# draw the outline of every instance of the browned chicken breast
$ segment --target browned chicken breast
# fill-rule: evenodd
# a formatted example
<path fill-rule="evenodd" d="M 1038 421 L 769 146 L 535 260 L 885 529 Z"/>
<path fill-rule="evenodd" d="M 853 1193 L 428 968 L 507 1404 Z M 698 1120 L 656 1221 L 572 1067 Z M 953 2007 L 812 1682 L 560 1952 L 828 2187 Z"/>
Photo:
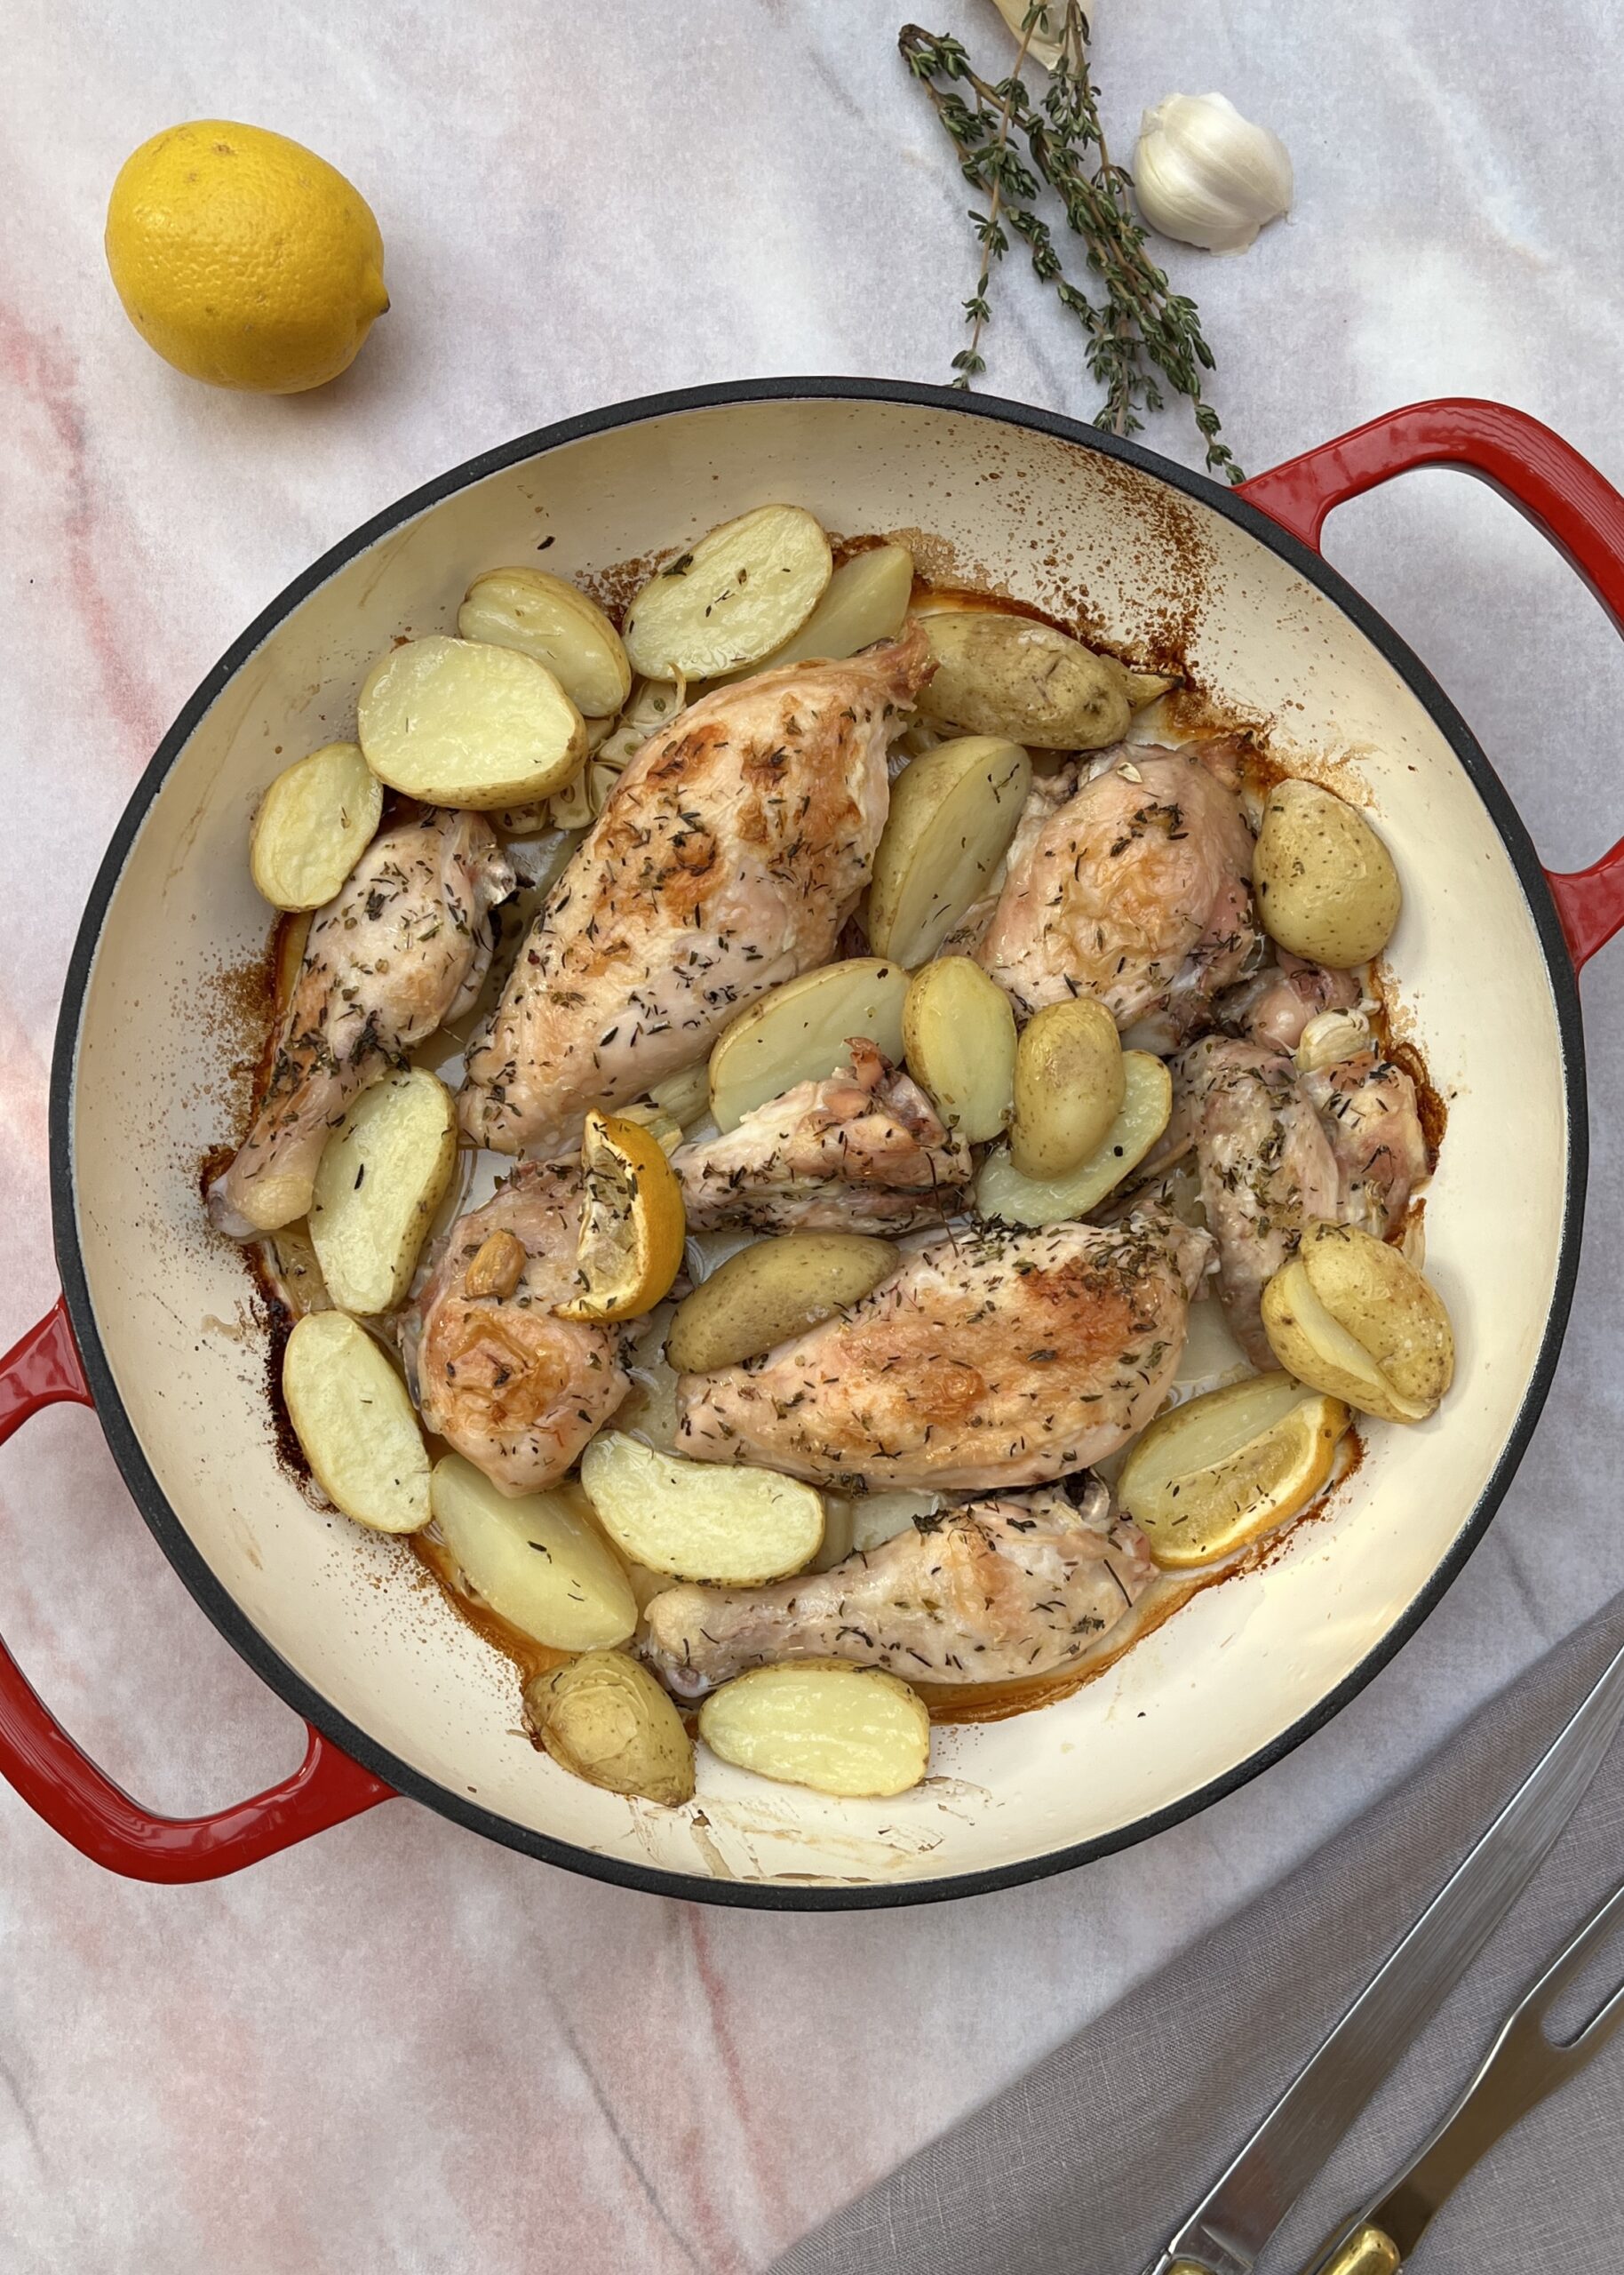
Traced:
<path fill-rule="evenodd" d="M 1111 1520 L 1109 1494 L 1092 1480 L 1076 1501 L 1058 1487 L 963 1505 L 830 1569 L 752 1589 L 680 1585 L 655 1597 L 647 1607 L 646 1658 L 676 1696 L 694 1698 L 752 1666 L 830 1655 L 915 1680 L 943 1683 L 993 1681 L 1055 1672 L 1080 1658 L 1135 1600 L 1154 1576 L 1147 1544 L 1134 1525 Z"/>
<path fill-rule="evenodd" d="M 1226 739 L 1175 750 L 1124 746 L 1103 756 L 1084 778 L 1070 768 L 1035 784 L 1010 850 L 1006 883 L 975 954 L 1026 1013 L 1079 994 L 1099 998 L 1123 1028 L 1152 1013 L 1173 1010 L 1181 1034 L 1190 1032 L 1214 993 L 1237 980 L 1257 941 L 1249 890 L 1253 842 L 1234 791 L 1236 745 Z"/>
<path fill-rule="evenodd" d="M 486 1204 L 456 1222 L 428 1281 L 399 1324 L 409 1380 L 426 1424 L 510 1496 L 542 1489 L 563 1475 L 630 1389 L 617 1329 L 557 1318 L 553 1307 L 577 1291 L 576 1260 L 582 1193 L 579 1168 L 525 1163 Z"/>
<path fill-rule="evenodd" d="M 754 1361 L 679 1381 L 679 1450 L 705 1460 L 759 1463 L 815 1481 L 877 1488 L 929 1487 L 971 1491 L 1041 1483 L 1098 1462 L 1150 1421 L 1171 1381 L 1185 1334 L 1189 1300 L 1212 1252 L 1210 1240 L 1164 1214 L 1145 1212 L 1112 1229 L 1073 1224 L 1021 1233 L 989 1228 L 950 1233 L 908 1257 L 898 1272 L 856 1306 Z"/>
<path fill-rule="evenodd" d="M 690 1230 L 736 1225 L 768 1231 L 792 1229 L 904 1231 L 939 1223 L 960 1205 L 973 1170 L 971 1150 L 962 1138 L 946 1129 L 926 1094 L 906 1075 L 893 1068 L 870 1040 L 851 1038 L 852 1067 L 821 1082 L 803 1083 L 744 1118 L 731 1134 L 678 1148 L 672 1161 L 681 1182 Z"/>
<path fill-rule="evenodd" d="M 402 1063 L 406 1050 L 474 1003 L 492 951 L 490 910 L 513 890 L 513 874 L 487 819 L 478 813 L 428 809 L 376 838 L 338 894 L 312 922 L 301 970 L 278 1038 L 268 1087 L 239 1153 L 209 1191 L 209 1209 L 217 1228 L 239 1240 L 280 1227 L 306 1214 L 326 1136 L 356 1095 Z"/>
<path fill-rule="evenodd" d="M 1256 1044 L 1211 1035 L 1183 1052 L 1175 1071 L 1176 1124 L 1194 1147 L 1206 1223 L 1219 1243 L 1218 1289 L 1231 1330 L 1253 1362 L 1266 1368 L 1276 1364 L 1261 1321 L 1261 1297 L 1268 1280 L 1295 1252 L 1304 1225 L 1311 1219 L 1353 1224 L 1381 1238 L 1400 1220 L 1413 1186 L 1428 1174 L 1429 1161 L 1412 1080 L 1404 1070 L 1369 1050 L 1312 1074 L 1299 1074 L 1291 1058 Z"/>
<path fill-rule="evenodd" d="M 889 803 L 886 756 L 931 667 L 926 636 L 919 628 L 849 661 L 798 664 L 726 687 L 696 703 L 650 739 L 623 775 L 607 807 L 553 889 L 519 958 L 488 1034 L 469 1052 L 461 1115 L 469 1136 L 497 1151 L 559 1151 L 577 1136 L 585 1107 L 622 1103 L 696 1059 L 743 1007 L 774 986 L 824 962 L 866 882 Z"/>

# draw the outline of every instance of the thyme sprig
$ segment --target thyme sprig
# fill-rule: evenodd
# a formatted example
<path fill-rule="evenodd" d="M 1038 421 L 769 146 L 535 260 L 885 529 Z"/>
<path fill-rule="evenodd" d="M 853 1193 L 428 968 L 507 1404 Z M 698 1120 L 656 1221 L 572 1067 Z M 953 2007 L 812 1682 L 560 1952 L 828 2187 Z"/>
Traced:
<path fill-rule="evenodd" d="M 1219 414 L 1204 395 L 1202 375 L 1215 369 L 1194 301 L 1174 291 L 1146 250 L 1145 234 L 1130 204 L 1131 175 L 1109 156 L 1087 60 L 1088 21 L 1078 0 L 1033 0 L 1026 12 L 1015 68 L 1005 79 L 991 82 L 974 68 L 961 42 L 907 24 L 899 34 L 898 46 L 909 70 L 924 87 L 957 152 L 962 177 L 986 202 L 969 215 L 983 252 L 975 290 L 964 304 L 970 340 L 952 359 L 956 387 L 967 387 L 986 369 L 981 339 L 990 318 L 992 268 L 1008 251 L 1012 234 L 1026 244 L 1032 270 L 1082 326 L 1086 367 L 1105 393 L 1094 423 L 1121 436 L 1142 431 L 1142 416 L 1163 409 L 1167 391 L 1190 402 L 1209 470 L 1236 483 L 1245 477 L 1221 435 Z M 1053 191 L 1102 289 L 1096 299 L 1068 276 L 1052 233 L 1034 207 L 1045 187 Z M 1039 33 L 1059 37 L 1059 52 L 1040 103 L 1034 103 L 1021 75 L 1031 39 Z"/>

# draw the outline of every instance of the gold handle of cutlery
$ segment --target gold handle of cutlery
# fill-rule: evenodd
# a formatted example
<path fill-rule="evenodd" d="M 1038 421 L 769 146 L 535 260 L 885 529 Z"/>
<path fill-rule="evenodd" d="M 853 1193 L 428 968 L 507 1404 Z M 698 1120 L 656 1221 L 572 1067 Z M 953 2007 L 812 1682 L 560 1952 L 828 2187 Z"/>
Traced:
<path fill-rule="evenodd" d="M 1377 2227 L 1367 2223 L 1362 2225 L 1324 2267 L 1323 2275 L 1397 2275 L 1403 2257 L 1389 2236 Z"/>

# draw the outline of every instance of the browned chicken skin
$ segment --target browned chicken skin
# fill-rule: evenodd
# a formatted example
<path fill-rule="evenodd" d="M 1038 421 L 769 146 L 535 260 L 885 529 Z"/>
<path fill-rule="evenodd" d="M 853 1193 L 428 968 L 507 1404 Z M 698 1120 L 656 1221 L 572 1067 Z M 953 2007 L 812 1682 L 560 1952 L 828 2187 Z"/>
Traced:
<path fill-rule="evenodd" d="M 1323 1012 L 1352 1010 L 1360 1001 L 1361 986 L 1354 973 L 1326 969 L 1277 949 L 1275 961 L 1239 985 L 1226 991 L 1212 1006 L 1215 1023 L 1225 1031 L 1278 1051 L 1294 1050 L 1310 1022 Z"/>
<path fill-rule="evenodd" d="M 942 1683 L 993 1681 L 1055 1672 L 1082 1656 L 1136 1600 L 1153 1577 L 1147 1543 L 1133 1524 L 1110 1518 L 1109 1494 L 1091 1480 L 1077 1502 L 1055 1487 L 962 1505 L 824 1573 L 807 1573 L 760 1588 L 676 1585 L 649 1602 L 644 1656 L 675 1695 L 695 1698 L 751 1666 L 829 1655 L 911 1679 Z"/>
<path fill-rule="evenodd" d="M 1022 1233 L 975 1228 L 947 1234 L 907 1257 L 897 1273 L 858 1305 L 761 1359 L 679 1383 L 679 1450 L 704 1460 L 756 1463 L 820 1482 L 974 1490 L 1040 1483 L 1090 1465 L 1117 1449 L 1152 1417 L 1173 1377 L 1186 1329 L 1189 1298 L 1212 1253 L 1209 1239 L 1161 1213 L 1144 1212 L 1111 1229 L 1072 1224 Z"/>
<path fill-rule="evenodd" d="M 767 1231 L 794 1229 L 905 1231 L 938 1223 L 960 1206 L 974 1167 L 969 1145 L 945 1127 L 919 1086 L 889 1065 L 872 1042 L 858 1036 L 850 1042 L 852 1068 L 820 1082 L 803 1083 L 744 1117 L 734 1131 L 709 1141 L 681 1146 L 672 1159 L 683 1187 L 689 1227 L 697 1231 L 733 1225 Z"/>
<path fill-rule="evenodd" d="M 925 635 L 919 627 L 850 661 L 798 664 L 723 688 L 695 704 L 649 740 L 621 778 L 604 811 L 553 889 L 515 967 L 489 1033 L 469 1053 L 461 1119 L 474 1142 L 504 1152 L 561 1150 L 578 1134 L 585 1108 L 620 1104 L 699 1058 L 741 1009 L 773 986 L 826 962 L 866 882 L 889 804 L 886 756 L 932 666 Z"/>
<path fill-rule="evenodd" d="M 1125 746 L 1103 755 L 1085 778 L 1071 769 L 1035 784 L 1011 847 L 1006 883 L 975 955 L 1025 1013 L 1081 994 L 1101 1000 L 1122 1028 L 1152 1012 L 1172 1010 L 1182 1033 L 1192 1031 L 1214 993 L 1237 980 L 1257 941 L 1249 890 L 1253 842 L 1235 794 L 1235 745 L 1223 740 L 1178 750 Z"/>
<path fill-rule="evenodd" d="M 631 1387 L 616 1329 L 557 1318 L 553 1307 L 577 1291 L 576 1260 L 582 1191 L 579 1168 L 525 1163 L 484 1206 L 457 1220 L 428 1281 L 399 1324 L 409 1377 L 425 1423 L 510 1496 L 540 1489 L 561 1479 Z M 469 1293 L 469 1276 L 483 1249 L 490 1270 L 474 1270 L 474 1285 L 509 1282 L 507 1292 Z M 501 1245 L 492 1235 L 510 1235 L 523 1255 L 509 1250 L 506 1272 L 500 1270 Z"/>
<path fill-rule="evenodd" d="M 237 1156 L 209 1190 L 209 1209 L 217 1228 L 239 1240 L 280 1227 L 306 1214 L 325 1139 L 354 1097 L 403 1062 L 406 1051 L 473 1004 L 492 951 L 490 910 L 513 890 L 513 874 L 487 819 L 480 813 L 426 809 L 380 834 L 363 855 L 341 890 L 313 920 L 300 972 L 277 1040 L 269 1086 Z"/>

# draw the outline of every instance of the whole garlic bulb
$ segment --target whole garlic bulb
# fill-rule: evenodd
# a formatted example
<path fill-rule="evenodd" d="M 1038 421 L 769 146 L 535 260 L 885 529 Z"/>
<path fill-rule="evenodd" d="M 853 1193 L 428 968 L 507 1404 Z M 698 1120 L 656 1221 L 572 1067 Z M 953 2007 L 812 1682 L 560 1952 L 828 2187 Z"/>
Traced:
<path fill-rule="evenodd" d="M 1163 235 L 1217 252 L 1240 251 L 1252 244 L 1261 228 L 1288 212 L 1294 189 L 1290 156 L 1277 134 L 1248 122 L 1224 95 L 1197 96 L 1174 93 L 1144 113 L 1132 170 L 1136 199 L 1146 221 Z"/>

